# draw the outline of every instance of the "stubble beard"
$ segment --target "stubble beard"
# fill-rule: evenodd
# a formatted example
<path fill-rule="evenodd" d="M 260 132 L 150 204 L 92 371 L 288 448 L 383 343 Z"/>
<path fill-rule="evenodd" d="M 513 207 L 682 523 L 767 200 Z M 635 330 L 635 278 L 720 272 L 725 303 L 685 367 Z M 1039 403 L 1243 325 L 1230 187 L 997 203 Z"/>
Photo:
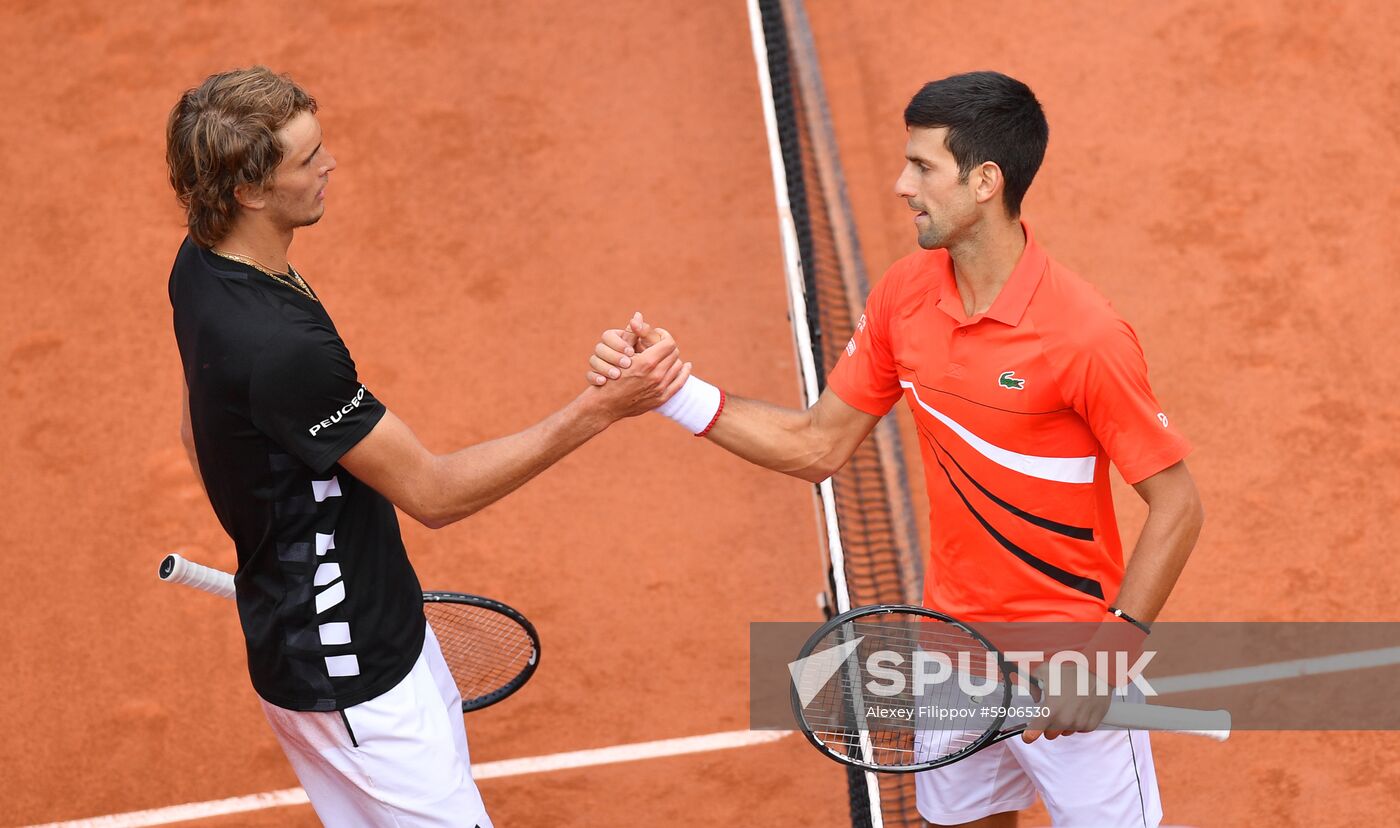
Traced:
<path fill-rule="evenodd" d="M 306 207 L 304 211 L 300 209 L 291 200 L 283 200 L 279 206 L 280 216 L 274 217 L 274 223 L 291 230 L 310 226 L 319 222 L 325 213 L 325 202 L 318 200 L 313 200 L 311 204 Z"/>
<path fill-rule="evenodd" d="M 312 226 L 319 222 L 325 213 L 325 207 L 323 203 L 318 203 L 310 212 L 303 217 L 293 222 L 292 227 L 297 228 Z"/>
<path fill-rule="evenodd" d="M 934 250 L 946 247 L 947 238 L 943 228 L 933 224 L 931 217 L 927 227 L 919 229 L 917 241 L 920 247 L 927 250 Z"/>

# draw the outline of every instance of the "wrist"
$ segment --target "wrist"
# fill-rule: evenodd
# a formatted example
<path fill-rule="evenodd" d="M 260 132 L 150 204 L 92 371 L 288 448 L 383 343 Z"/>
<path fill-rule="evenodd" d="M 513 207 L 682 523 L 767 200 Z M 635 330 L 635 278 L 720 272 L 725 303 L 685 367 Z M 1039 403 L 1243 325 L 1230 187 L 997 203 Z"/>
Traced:
<path fill-rule="evenodd" d="M 726 398 L 722 390 L 692 375 L 668 401 L 656 409 L 658 413 L 674 421 L 696 436 L 703 436 L 713 427 L 721 415 Z"/>
<path fill-rule="evenodd" d="M 1146 635 L 1151 633 L 1150 624 L 1140 620 L 1128 614 L 1118 607 L 1110 606 L 1105 610 L 1109 615 L 1118 620 L 1132 625 Z"/>
<path fill-rule="evenodd" d="M 1146 641 L 1148 636 L 1140 627 L 1110 615 L 1100 624 L 1089 641 L 1080 650 L 1085 656 L 1091 672 L 1114 688 L 1119 688 L 1130 682 L 1135 668 L 1145 666 L 1146 661 L 1139 662 L 1147 647 Z"/>
<path fill-rule="evenodd" d="M 605 403 L 604 398 L 597 387 L 586 387 L 565 409 L 568 419 L 586 432 L 590 437 L 602 432 L 619 419 Z"/>

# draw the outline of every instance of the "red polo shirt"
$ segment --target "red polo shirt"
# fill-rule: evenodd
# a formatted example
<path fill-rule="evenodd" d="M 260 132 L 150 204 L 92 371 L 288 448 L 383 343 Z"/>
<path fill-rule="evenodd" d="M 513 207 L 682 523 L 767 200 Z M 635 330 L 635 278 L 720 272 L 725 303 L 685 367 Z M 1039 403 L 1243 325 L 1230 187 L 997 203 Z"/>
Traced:
<path fill-rule="evenodd" d="M 855 333 L 828 384 L 846 403 L 874 415 L 883 415 L 904 395 L 919 432 L 931 513 L 930 562 L 924 591 L 925 605 L 969 621 L 1028 620 L 1099 620 L 1120 585 L 1124 566 L 1107 471 L 1110 459 L 1129 483 L 1136 483 L 1184 459 L 1190 446 L 1170 423 L 1149 386 L 1146 362 L 1134 331 L 1093 287 L 1049 258 L 1026 227 L 1026 247 L 1009 280 L 987 312 L 967 318 L 947 250 L 921 251 L 896 262 L 872 292 Z"/>

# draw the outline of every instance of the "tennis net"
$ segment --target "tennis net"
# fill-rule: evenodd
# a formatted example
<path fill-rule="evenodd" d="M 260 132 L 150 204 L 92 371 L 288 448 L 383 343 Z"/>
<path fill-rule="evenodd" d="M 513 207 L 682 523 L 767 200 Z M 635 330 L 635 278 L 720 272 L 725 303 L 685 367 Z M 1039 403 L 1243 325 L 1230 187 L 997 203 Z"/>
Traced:
<path fill-rule="evenodd" d="M 807 403 L 812 404 L 854 330 L 869 289 L 837 151 L 815 48 L 802 0 L 750 0 L 762 24 L 761 76 L 767 71 L 772 120 L 776 126 L 780 163 L 775 159 L 775 183 L 785 187 L 795 241 L 796 269 L 789 250 L 789 279 L 800 278 L 800 285 L 790 285 L 794 316 L 795 333 L 801 360 L 808 374 Z M 817 488 L 825 519 L 829 591 L 825 605 L 828 615 L 852 606 L 919 601 L 922 587 L 922 557 L 913 520 L 898 428 L 892 418 L 886 418 L 828 485 Z M 922 826 L 914 805 L 912 776 L 868 773 L 847 770 L 853 826 Z"/>

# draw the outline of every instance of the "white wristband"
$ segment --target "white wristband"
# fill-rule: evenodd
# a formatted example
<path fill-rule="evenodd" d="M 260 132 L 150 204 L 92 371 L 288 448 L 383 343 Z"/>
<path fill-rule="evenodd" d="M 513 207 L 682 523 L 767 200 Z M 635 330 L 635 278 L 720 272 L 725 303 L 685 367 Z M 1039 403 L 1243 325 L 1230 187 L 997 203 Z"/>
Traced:
<path fill-rule="evenodd" d="M 720 389 L 692 375 L 687 380 L 673 397 L 655 410 L 676 422 L 693 434 L 699 435 L 709 428 L 721 410 L 723 394 Z"/>

